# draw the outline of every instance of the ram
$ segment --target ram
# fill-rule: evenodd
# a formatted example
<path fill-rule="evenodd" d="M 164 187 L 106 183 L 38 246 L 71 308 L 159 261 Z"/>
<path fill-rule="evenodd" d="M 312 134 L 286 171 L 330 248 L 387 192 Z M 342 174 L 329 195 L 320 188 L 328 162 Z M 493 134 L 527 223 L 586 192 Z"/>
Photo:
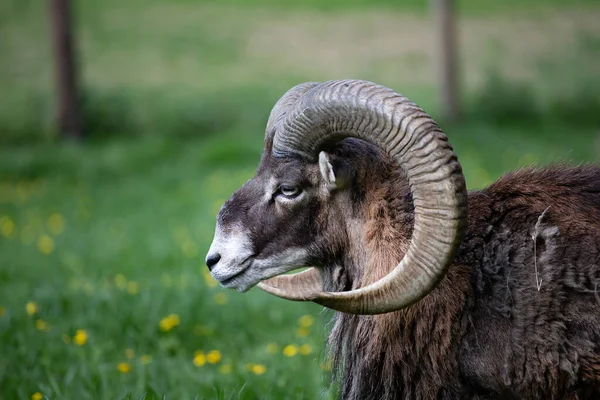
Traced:
<path fill-rule="evenodd" d="M 313 301 L 336 311 L 329 342 L 343 399 L 600 399 L 600 168 L 596 166 L 557 166 L 512 172 L 485 189 L 467 193 L 461 167 L 443 132 L 430 117 L 408 99 L 387 88 L 369 82 L 348 80 L 301 84 L 288 91 L 273 108 L 267 125 L 265 147 L 256 175 L 233 194 L 218 213 L 215 237 L 205 261 L 213 275 L 225 287 L 245 291 L 256 285 L 285 299 Z M 294 274 L 284 274 L 307 265 L 313 267 Z"/>

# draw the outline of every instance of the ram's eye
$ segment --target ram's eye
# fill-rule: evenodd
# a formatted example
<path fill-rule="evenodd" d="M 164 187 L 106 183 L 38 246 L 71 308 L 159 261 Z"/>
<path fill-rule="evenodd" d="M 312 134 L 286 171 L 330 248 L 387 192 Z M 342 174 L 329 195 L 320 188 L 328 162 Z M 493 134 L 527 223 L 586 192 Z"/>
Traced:
<path fill-rule="evenodd" d="M 279 193 L 286 198 L 287 198 L 291 199 L 296 197 L 301 193 L 301 189 L 299 187 L 290 185 L 281 185 L 279 188 Z"/>

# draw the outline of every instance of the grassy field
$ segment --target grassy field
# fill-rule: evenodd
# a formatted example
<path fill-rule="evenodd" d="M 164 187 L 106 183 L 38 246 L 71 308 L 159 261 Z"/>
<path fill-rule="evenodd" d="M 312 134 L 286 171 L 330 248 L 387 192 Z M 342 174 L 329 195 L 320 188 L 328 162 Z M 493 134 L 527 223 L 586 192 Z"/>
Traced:
<path fill-rule="evenodd" d="M 2 245 L 0 340 L 3 344 L 0 360 L 1 398 L 26 398 L 38 391 L 52 398 L 139 398 L 145 393 L 167 394 L 168 398 L 315 398 L 324 386 L 319 363 L 323 333 L 317 307 L 274 301 L 258 293 L 242 296 L 220 290 L 203 265 L 202 258 L 210 242 L 216 209 L 232 190 L 250 176 L 259 148 L 258 141 L 240 143 L 237 149 L 227 141 L 179 143 L 166 140 L 116 142 L 85 149 L 49 146 L 2 153 Z M 217 148 L 225 146 L 232 160 L 220 160 Z"/>
<path fill-rule="evenodd" d="M 262 147 L 262 133 L 271 106 L 288 87 L 300 81 L 358 77 L 381 82 L 406 94 L 435 115 L 434 63 L 430 49 L 432 35 L 423 2 L 413 0 L 398 8 L 390 0 L 335 2 L 326 7 L 313 0 L 293 3 L 229 0 L 218 5 L 206 1 L 78 2 L 77 15 L 88 141 L 83 144 L 59 143 L 52 128 L 51 73 L 44 3 L 8 0 L 0 4 L 0 38 L 0 88 L 0 376 L 0 399 L 334 399 L 336 390 L 328 386 L 328 363 L 323 345 L 330 315 L 318 306 L 275 299 L 255 289 L 244 295 L 222 290 L 208 274 L 202 260 L 212 238 L 215 214 L 224 200 L 254 172 Z M 501 7 L 491 0 L 463 1 L 461 25 L 463 76 L 466 89 L 464 122 L 442 125 L 456 149 L 470 189 L 486 186 L 501 174 L 521 166 L 559 161 L 592 162 L 600 157 L 599 125 L 600 7 L 593 1 L 574 1 L 558 7 L 556 1 L 511 2 Z"/>
<path fill-rule="evenodd" d="M 234 129 L 261 130 L 271 105 L 286 89 L 299 82 L 354 77 L 370 80 L 398 89 L 434 114 L 436 110 L 434 84 L 436 80 L 435 43 L 431 17 L 425 13 L 427 1 L 394 2 L 378 0 L 376 5 L 367 6 L 367 0 L 355 0 L 344 7 L 324 11 L 310 6 L 317 2 L 309 0 L 269 7 L 271 0 L 254 0 L 241 6 L 234 0 L 216 4 L 206 1 L 106 1 L 76 2 L 78 44 L 83 106 L 88 133 L 95 137 L 160 135 L 189 136 L 215 134 Z M 459 28 L 462 80 L 469 95 L 480 90 L 493 102 L 515 103 L 525 114 L 540 102 L 550 116 L 565 103 L 598 105 L 600 54 L 599 2 L 578 0 L 559 8 L 554 0 L 529 1 L 518 7 L 507 5 L 496 10 L 498 1 L 490 0 L 464 0 Z M 52 59 L 48 35 L 47 10 L 43 3 L 33 0 L 6 0 L 0 3 L 0 52 L 3 61 L 0 65 L 0 143 L 23 143 L 33 139 L 53 140 Z M 501 97 L 486 89 L 491 74 L 534 90 L 534 99 L 522 90 L 506 93 L 506 84 L 501 84 L 491 89 L 504 89 Z M 475 106 L 490 104 L 474 101 Z"/>

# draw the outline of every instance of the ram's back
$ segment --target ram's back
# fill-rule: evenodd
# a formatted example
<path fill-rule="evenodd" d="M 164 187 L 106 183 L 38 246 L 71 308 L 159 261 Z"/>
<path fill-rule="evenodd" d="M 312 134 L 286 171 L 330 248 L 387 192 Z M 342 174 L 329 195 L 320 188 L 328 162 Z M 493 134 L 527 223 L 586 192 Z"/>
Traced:
<path fill-rule="evenodd" d="M 544 398 L 551 392 L 555 398 L 584 398 L 600 394 L 600 168 L 596 166 L 567 167 L 557 166 L 543 169 L 520 170 L 505 176 L 486 189 L 471 193 L 469 199 L 469 229 L 457 258 L 457 263 L 471 267 L 472 300 L 465 315 L 465 335 L 461 348 L 461 363 L 464 375 L 470 384 L 505 398 Z"/>

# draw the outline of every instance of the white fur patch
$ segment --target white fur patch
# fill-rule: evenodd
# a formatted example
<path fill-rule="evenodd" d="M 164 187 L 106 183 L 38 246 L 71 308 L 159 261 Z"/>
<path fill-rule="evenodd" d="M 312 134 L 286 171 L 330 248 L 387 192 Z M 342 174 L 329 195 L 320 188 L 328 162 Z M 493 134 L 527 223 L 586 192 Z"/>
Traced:
<path fill-rule="evenodd" d="M 269 202 L 277 188 L 277 181 L 275 177 L 271 176 L 269 179 L 268 183 L 267 183 L 265 192 L 264 199 L 265 202 Z"/>
<path fill-rule="evenodd" d="M 289 248 L 268 258 L 255 258 L 248 269 L 233 280 L 227 287 L 231 287 L 243 292 L 248 290 L 263 280 L 306 266 L 308 253 L 307 249 L 301 248 Z"/>
<path fill-rule="evenodd" d="M 330 162 L 329 155 L 323 151 L 319 153 L 319 166 L 322 179 L 326 182 L 327 186 L 335 188 L 336 184 L 336 177 L 334 172 L 333 167 Z"/>
<path fill-rule="evenodd" d="M 239 273 L 247 266 L 245 261 L 253 255 L 252 243 L 250 239 L 249 231 L 243 227 L 236 225 L 232 226 L 227 232 L 223 230 L 219 223 L 217 223 L 215 234 L 213 241 L 208 252 L 208 258 L 215 254 L 219 254 L 221 258 L 211 271 L 212 276 L 216 279 L 220 281 L 226 280 Z"/>
<path fill-rule="evenodd" d="M 302 267 L 306 266 L 308 251 L 303 248 L 290 248 L 277 253 L 271 257 L 265 258 L 255 257 L 253 247 L 248 229 L 240 225 L 235 225 L 226 231 L 217 223 L 216 232 L 207 257 L 208 258 L 218 253 L 221 257 L 219 261 L 212 269 L 211 275 L 225 287 L 235 289 L 242 292 L 247 291 L 262 280 Z"/>

